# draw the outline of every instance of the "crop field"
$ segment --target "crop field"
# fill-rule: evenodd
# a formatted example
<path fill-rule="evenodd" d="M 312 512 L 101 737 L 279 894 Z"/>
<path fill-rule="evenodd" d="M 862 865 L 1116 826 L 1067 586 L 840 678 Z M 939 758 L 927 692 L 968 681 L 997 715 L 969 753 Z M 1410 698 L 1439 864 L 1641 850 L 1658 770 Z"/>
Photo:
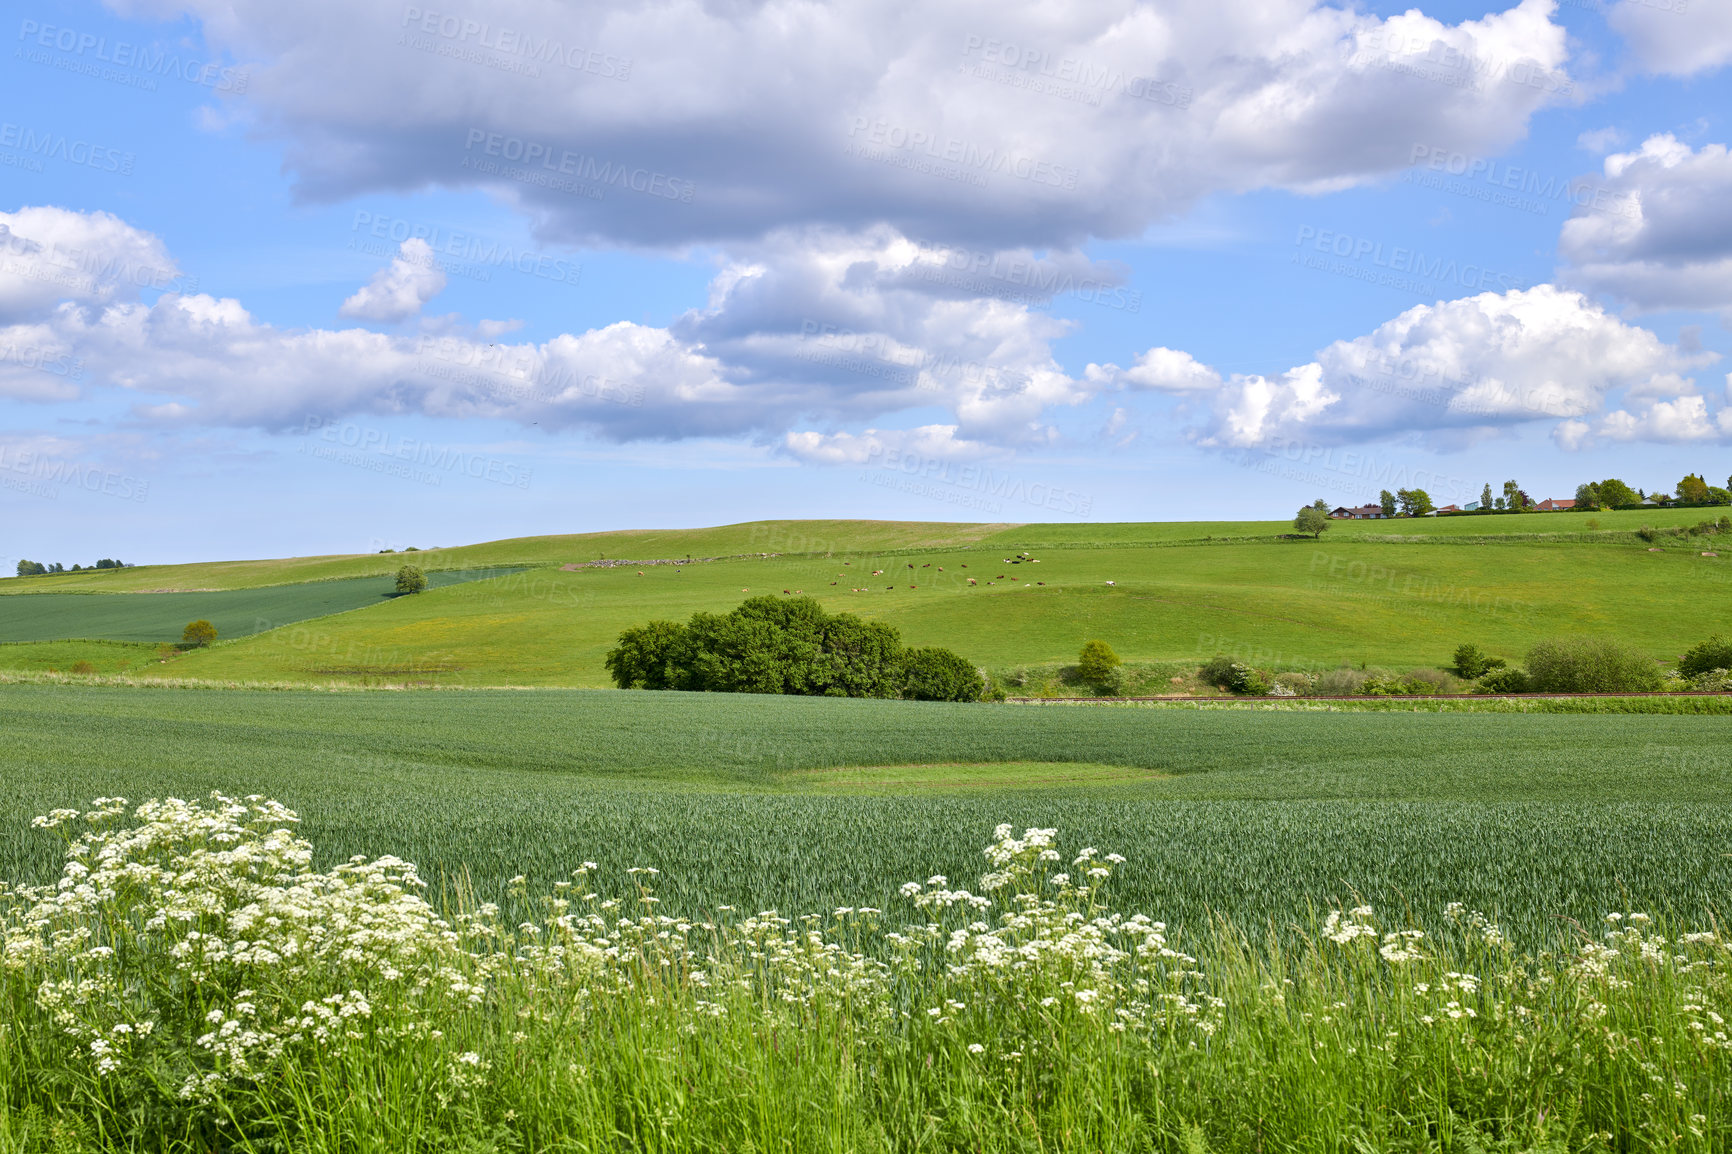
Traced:
<path fill-rule="evenodd" d="M 567 691 L 270 692 L 0 687 L 0 877 L 46 877 L 56 869 L 53 844 L 27 828 L 30 816 L 97 797 L 265 793 L 297 809 L 326 861 L 389 852 L 418 862 L 430 878 L 465 876 L 496 897 L 516 873 L 548 885 L 588 859 L 620 885 L 629 866 L 657 866 L 669 905 L 692 909 L 719 903 L 802 912 L 863 903 L 894 906 L 897 886 L 939 872 L 964 880 L 981 872 L 980 847 L 998 822 L 1059 827 L 1067 838 L 1126 855 L 1116 891 L 1128 906 L 1194 926 L 1219 913 L 1247 925 L 1284 924 L 1354 895 L 1429 922 L 1452 900 L 1497 912 L 1527 933 L 1550 932 L 1564 915 L 1592 921 L 1615 907 L 1698 914 L 1721 906 L 1732 883 L 1732 829 L 1723 804 L 1732 782 L 1732 719 L 1710 716 L 1364 714 L 938 705 L 869 701 Z"/>
<path fill-rule="evenodd" d="M 0 598 L 0 643 L 90 639 L 141 642 L 177 642 L 186 623 L 201 618 L 212 621 L 220 638 L 242 637 L 309 619 L 379 604 L 396 596 L 391 576 L 308 582 L 246 589 L 124 594 L 35 592 Z M 478 569 L 428 573 L 428 587 L 448 586 L 499 576 L 510 570 Z M 17 582 L 34 591 L 38 586 Z"/>

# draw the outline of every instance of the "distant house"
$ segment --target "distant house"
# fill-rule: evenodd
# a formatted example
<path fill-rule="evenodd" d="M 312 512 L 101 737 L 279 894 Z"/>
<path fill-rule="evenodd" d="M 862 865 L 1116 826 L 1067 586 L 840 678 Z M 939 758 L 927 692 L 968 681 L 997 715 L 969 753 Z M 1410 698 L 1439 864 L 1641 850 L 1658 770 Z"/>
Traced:
<path fill-rule="evenodd" d="M 1451 513 L 1464 511 L 1457 506 L 1452 504 L 1437 509 L 1435 513 Z"/>
<path fill-rule="evenodd" d="M 1462 507 L 1462 511 L 1475 511 L 1481 508 L 1480 503 L 1476 501 L 1477 502 L 1471 502 Z"/>
<path fill-rule="evenodd" d="M 1537 503 L 1534 508 L 1538 511 L 1567 511 L 1575 508 L 1577 502 L 1573 499 L 1548 499 Z"/>
<path fill-rule="evenodd" d="M 1331 512 L 1331 517 L 1338 519 L 1380 519 L 1384 516 L 1380 505 L 1365 505 L 1356 508 L 1338 507 Z"/>

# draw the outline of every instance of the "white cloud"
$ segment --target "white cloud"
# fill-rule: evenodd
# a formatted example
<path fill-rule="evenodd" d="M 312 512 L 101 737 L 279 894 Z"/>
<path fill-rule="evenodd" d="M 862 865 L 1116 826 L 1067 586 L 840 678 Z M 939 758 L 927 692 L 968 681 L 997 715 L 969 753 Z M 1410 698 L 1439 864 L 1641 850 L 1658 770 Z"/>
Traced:
<path fill-rule="evenodd" d="M 1121 384 L 1137 389 L 1176 393 L 1205 391 L 1220 387 L 1222 381 L 1220 373 L 1200 363 L 1190 353 L 1158 346 L 1144 352 L 1128 370 L 1111 363 L 1103 365 L 1089 364 L 1085 371 L 1085 379 L 1104 387 Z"/>
<path fill-rule="evenodd" d="M 157 238 L 106 212 L 80 212 L 52 206 L 26 206 L 13 213 L 0 212 L 0 323 L 44 319 L 64 300 L 97 305 L 136 300 L 143 291 L 184 288 L 178 266 Z"/>
<path fill-rule="evenodd" d="M 1565 222 L 1560 238 L 1560 253 L 1567 264 L 1561 276 L 1570 284 L 1615 294 L 1642 310 L 1678 308 L 1720 310 L 1732 317 L 1732 156 L 1723 144 L 1708 144 L 1696 151 L 1667 134 L 1650 137 L 1638 150 L 1608 156 L 1604 163 L 1604 196 Z"/>
<path fill-rule="evenodd" d="M 1581 441 L 1580 419 L 1602 413 L 1608 394 L 1623 389 L 1630 398 L 1676 398 L 1653 401 L 1630 430 L 1661 440 L 1684 437 L 1700 399 L 1680 373 L 1716 360 L 1716 354 L 1690 354 L 1666 344 L 1648 330 L 1625 324 L 1578 293 L 1542 285 L 1503 294 L 1489 294 L 1412 308 L 1364 337 L 1336 342 L 1319 353 L 1317 360 L 1276 377 L 1234 376 L 1215 396 L 1214 417 L 1205 433 L 1205 443 L 1252 447 L 1278 437 L 1360 441 L 1414 433 L 1437 435 L 1511 426 L 1543 418 L 1566 418 L 1561 437 Z"/>
<path fill-rule="evenodd" d="M 869 428 L 858 434 L 846 433 L 825 434 L 812 431 L 791 432 L 783 440 L 783 448 L 787 453 L 804 462 L 834 465 L 849 465 L 883 463 L 893 465 L 908 461 L 916 473 L 924 462 L 952 462 L 977 460 L 993 455 L 996 450 L 990 445 L 958 439 L 956 425 L 928 425 L 904 430 L 883 430 Z"/>
<path fill-rule="evenodd" d="M 1640 65 L 1647 71 L 1684 77 L 1722 66 L 1732 60 L 1732 7 L 1719 0 L 1618 0 L 1607 13 L 1608 23 L 1625 38 Z"/>
<path fill-rule="evenodd" d="M 1385 19 L 1311 0 L 1168 0 L 1157 7 L 1128 0 L 1080 0 L 1062 7 L 982 6 L 974 0 L 870 0 L 826 6 L 779 0 L 752 3 L 508 0 L 490 7 L 486 23 L 412 7 L 355 5 L 346 0 L 116 0 L 121 11 L 172 18 L 192 12 L 212 45 L 248 63 L 255 130 L 282 139 L 302 196 L 333 200 L 366 191 L 484 184 L 518 199 L 555 239 L 665 244 L 760 237 L 792 223 L 857 231 L 885 221 L 910 234 L 994 248 L 1079 242 L 1088 235 L 1133 235 L 1215 192 L 1271 187 L 1326 190 L 1377 179 L 1406 167 L 1416 142 L 1467 155 L 1492 155 L 1522 137 L 1535 110 L 1570 99 L 1567 43 L 1552 0 L 1536 0 L 1452 26 L 1413 10 Z"/>
<path fill-rule="evenodd" d="M 376 273 L 368 284 L 344 301 L 339 311 L 342 317 L 390 323 L 399 322 L 419 313 L 426 302 L 442 291 L 446 284 L 446 274 L 439 266 L 429 243 L 425 239 L 411 238 L 401 244 L 399 254 L 390 265 Z"/>
<path fill-rule="evenodd" d="M 1705 400 L 1700 396 L 1685 396 L 1672 401 L 1656 401 L 1635 413 L 1620 409 L 1608 413 L 1596 424 L 1595 433 L 1600 438 L 1613 441 L 1685 442 L 1712 439 L 1717 436 L 1716 424 L 1707 411 Z M 1729 423 L 1723 419 L 1721 425 Z"/>

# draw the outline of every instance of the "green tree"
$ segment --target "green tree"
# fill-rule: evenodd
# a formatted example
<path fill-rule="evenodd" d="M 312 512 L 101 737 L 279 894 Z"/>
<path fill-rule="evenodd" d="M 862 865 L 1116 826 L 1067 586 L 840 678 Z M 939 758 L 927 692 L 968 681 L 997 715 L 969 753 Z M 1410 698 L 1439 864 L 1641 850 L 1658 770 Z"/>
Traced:
<path fill-rule="evenodd" d="M 425 590 L 427 586 L 427 580 L 422 570 L 415 566 L 405 565 L 398 570 L 396 576 L 396 593 L 401 594 L 416 594 Z"/>
<path fill-rule="evenodd" d="M 1490 484 L 1486 483 L 1483 488 L 1479 503 L 1481 509 L 1490 510 L 1493 506 L 1493 495 Z"/>
<path fill-rule="evenodd" d="M 48 569 L 40 563 L 22 559 L 17 562 L 16 575 L 22 577 L 47 574 Z"/>
<path fill-rule="evenodd" d="M 189 647 L 206 647 L 213 643 L 217 636 L 217 631 L 210 621 L 203 619 L 198 619 L 187 624 L 183 631 L 182 644 Z"/>
<path fill-rule="evenodd" d="M 651 621 L 645 625 L 631 628 L 622 632 L 615 647 L 605 655 L 604 664 L 618 688 L 662 690 L 678 688 L 678 658 L 685 641 L 685 628 L 672 621 Z"/>
<path fill-rule="evenodd" d="M 1505 507 L 1513 511 L 1521 511 L 1526 503 L 1525 496 L 1515 480 L 1509 480 L 1504 483 L 1503 488 Z"/>
<path fill-rule="evenodd" d="M 906 678 L 904 696 L 912 700 L 969 702 L 980 700 L 987 684 L 974 666 L 951 650 L 935 647 L 910 650 L 905 660 Z"/>
<path fill-rule="evenodd" d="M 1687 474 L 1676 486 L 1677 497 L 1682 503 L 1690 505 L 1700 505 L 1708 503 L 1710 490 L 1702 476 L 1695 474 Z"/>
<path fill-rule="evenodd" d="M 1098 689 L 1110 687 L 1115 680 L 1114 673 L 1122 663 L 1121 659 L 1104 640 L 1091 640 L 1082 647 L 1077 664 L 1077 675 L 1082 681 Z"/>
<path fill-rule="evenodd" d="M 1393 517 L 1396 511 L 1397 499 L 1396 495 L 1387 490 L 1382 490 L 1379 498 L 1382 515 L 1386 518 Z"/>
<path fill-rule="evenodd" d="M 1641 497 L 1624 482 L 1614 477 L 1599 482 L 1596 486 L 1601 499 L 1601 506 L 1605 508 L 1614 508 L 1631 505 L 1640 505 Z"/>
<path fill-rule="evenodd" d="M 1680 657 L 1677 668 L 1680 675 L 1686 678 L 1693 678 L 1718 669 L 1732 670 L 1732 641 L 1725 640 L 1716 635 L 1691 647 Z"/>
<path fill-rule="evenodd" d="M 1397 492 L 1402 515 L 1408 517 L 1416 517 L 1426 515 L 1434 510 L 1434 506 L 1427 492 L 1421 489 L 1403 490 Z"/>
<path fill-rule="evenodd" d="M 1491 670 L 1506 665 L 1504 659 L 1491 656 L 1485 653 L 1475 644 L 1465 643 L 1455 651 L 1450 669 L 1458 676 L 1466 680 L 1476 680 Z"/>
<path fill-rule="evenodd" d="M 1602 500 L 1598 486 L 1590 482 L 1578 485 L 1575 492 L 1576 508 L 1587 510 L 1596 510 L 1602 507 Z"/>
<path fill-rule="evenodd" d="M 1330 520 L 1328 511 L 1324 508 L 1320 508 L 1321 502 L 1300 509 L 1293 522 L 1294 529 L 1298 532 L 1311 534 L 1319 540 L 1322 532 L 1329 528 Z"/>

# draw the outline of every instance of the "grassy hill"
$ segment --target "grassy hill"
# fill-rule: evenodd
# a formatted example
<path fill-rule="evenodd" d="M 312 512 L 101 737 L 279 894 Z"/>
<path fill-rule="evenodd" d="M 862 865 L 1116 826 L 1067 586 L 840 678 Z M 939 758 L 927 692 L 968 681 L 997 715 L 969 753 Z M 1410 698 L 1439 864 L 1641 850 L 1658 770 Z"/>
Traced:
<path fill-rule="evenodd" d="M 622 628 L 656 617 L 681 619 L 698 610 L 723 611 L 753 593 L 807 592 L 827 605 L 897 626 L 910 644 L 943 644 L 996 668 L 1068 660 L 1089 637 L 1105 637 L 1127 660 L 1194 661 L 1222 651 L 1280 667 L 1330 667 L 1340 664 L 1437 665 L 1465 639 L 1516 656 L 1540 639 L 1572 632 L 1614 634 L 1665 658 L 1728 624 L 1719 593 L 1732 588 L 1732 555 L 1711 558 L 1715 537 L 1638 539 L 1635 529 L 1696 524 L 1708 510 L 1599 513 L 1594 531 L 1585 516 L 1561 514 L 1334 523 L 1320 541 L 1292 538 L 1285 522 L 1021 525 L 867 522 L 766 522 L 702 529 L 523 538 L 408 555 L 431 570 L 517 565 L 524 571 L 286 625 L 149 667 L 175 677 L 304 681 L 368 679 L 478 685 L 606 685 L 602 656 Z M 152 567 L 0 582 L 8 594 L 188 588 L 247 589 L 392 572 L 405 555 L 371 555 Z M 0 646 L 0 666 L 38 668 L 72 657 L 68 648 Z M 603 556 L 617 559 L 722 558 L 688 564 L 564 569 Z M 84 658 L 106 672 L 118 661 L 111 646 Z M 91 611 L 111 612 L 132 598 L 91 597 Z M 1007 564 L 1025 550 L 1031 563 Z"/>

